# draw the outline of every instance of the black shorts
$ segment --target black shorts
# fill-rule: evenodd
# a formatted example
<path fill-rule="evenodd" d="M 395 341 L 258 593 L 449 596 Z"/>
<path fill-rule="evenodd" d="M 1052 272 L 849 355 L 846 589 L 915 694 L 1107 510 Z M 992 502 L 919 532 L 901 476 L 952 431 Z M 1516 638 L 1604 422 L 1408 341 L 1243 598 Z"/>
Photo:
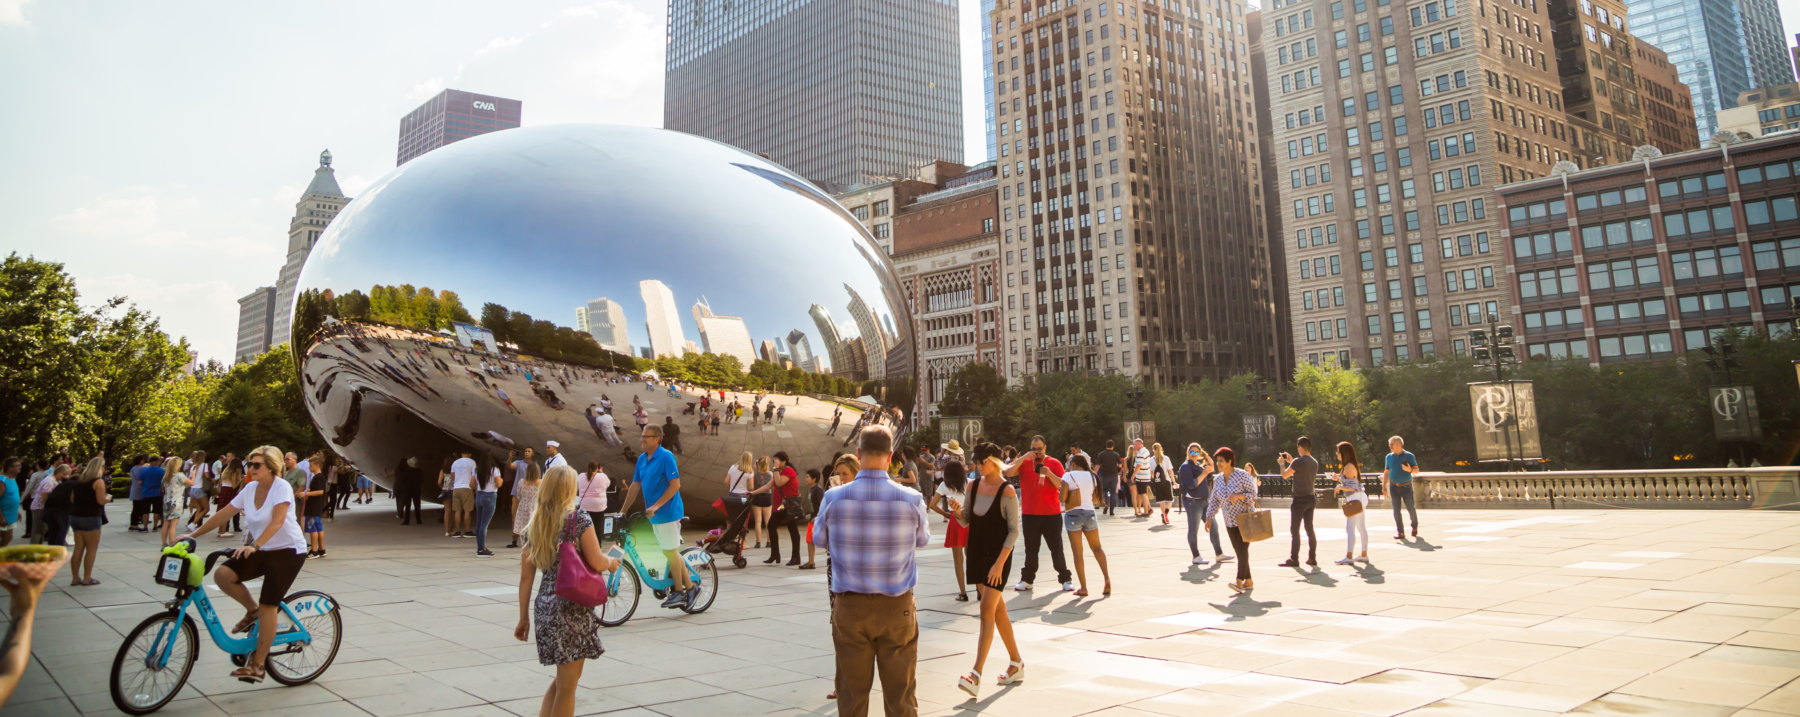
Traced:
<path fill-rule="evenodd" d="M 305 553 L 289 550 L 257 551 L 246 558 L 230 558 L 224 562 L 224 567 L 229 567 L 237 576 L 240 583 L 260 577 L 264 579 L 258 599 L 259 605 L 274 606 L 281 604 L 302 568 L 307 557 Z"/>
<path fill-rule="evenodd" d="M 750 496 L 750 506 L 757 507 L 769 508 L 773 507 L 773 503 L 772 496 L 768 493 L 761 493 Z"/>

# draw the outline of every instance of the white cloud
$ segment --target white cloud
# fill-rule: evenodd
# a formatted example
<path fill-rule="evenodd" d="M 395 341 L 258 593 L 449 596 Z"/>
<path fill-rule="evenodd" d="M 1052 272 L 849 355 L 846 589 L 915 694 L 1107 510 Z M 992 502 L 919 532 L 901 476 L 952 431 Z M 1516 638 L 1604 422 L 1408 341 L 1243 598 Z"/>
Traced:
<path fill-rule="evenodd" d="M 436 95 L 446 87 L 443 78 L 439 76 L 434 76 L 416 84 L 406 96 L 407 102 L 418 102 Z"/>
<path fill-rule="evenodd" d="M 11 25 L 30 26 L 30 21 L 24 17 L 24 8 L 34 0 L 0 0 L 0 25 Z"/>
<path fill-rule="evenodd" d="M 126 198 L 100 198 L 89 205 L 50 219 L 51 226 L 62 231 L 78 234 L 104 236 L 150 232 L 156 227 L 158 210 L 156 198 L 151 195 Z"/>
<path fill-rule="evenodd" d="M 522 37 L 493 39 L 460 67 L 453 81 L 459 89 L 519 99 L 525 103 L 524 118 L 527 125 L 567 122 L 598 122 L 661 126 L 664 29 L 662 17 L 649 15 L 629 5 L 611 0 L 588 6 L 568 9 Z"/>
<path fill-rule="evenodd" d="M 180 270 L 169 268 L 160 272 L 132 272 L 102 276 L 91 280 L 79 279 L 77 285 L 85 300 L 93 304 L 115 296 L 124 296 L 131 303 L 159 318 L 162 330 L 174 339 L 188 338 L 192 349 L 198 352 L 202 361 L 212 357 L 228 363 L 234 352 L 238 297 L 225 280 L 184 275 Z M 231 327 L 223 332 L 219 327 Z"/>

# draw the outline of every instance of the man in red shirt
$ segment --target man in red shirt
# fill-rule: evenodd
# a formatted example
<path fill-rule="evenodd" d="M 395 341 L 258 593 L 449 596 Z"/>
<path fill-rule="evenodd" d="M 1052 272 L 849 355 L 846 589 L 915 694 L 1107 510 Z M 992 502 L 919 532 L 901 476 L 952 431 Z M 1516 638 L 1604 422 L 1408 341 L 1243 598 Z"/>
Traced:
<path fill-rule="evenodd" d="M 1025 562 L 1020 574 L 1021 579 L 1014 589 L 1018 591 L 1030 591 L 1038 566 L 1038 551 L 1040 540 L 1047 543 L 1057 577 L 1064 591 L 1074 591 L 1071 573 L 1064 560 L 1062 536 L 1063 532 L 1061 493 L 1061 478 L 1065 471 L 1061 461 L 1046 455 L 1047 444 L 1042 436 L 1032 436 L 1030 450 L 1005 467 L 1004 475 L 1019 477 L 1021 509 L 1021 526 L 1025 539 Z M 1040 464 L 1048 467 L 1051 476 L 1040 476 L 1038 469 Z"/>

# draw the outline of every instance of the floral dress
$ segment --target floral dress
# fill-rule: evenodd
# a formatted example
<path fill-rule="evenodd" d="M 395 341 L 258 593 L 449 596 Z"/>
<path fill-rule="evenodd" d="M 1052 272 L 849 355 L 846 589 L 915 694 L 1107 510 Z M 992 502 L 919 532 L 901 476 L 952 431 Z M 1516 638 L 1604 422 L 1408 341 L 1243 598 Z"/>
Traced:
<path fill-rule="evenodd" d="M 526 533 L 535 509 L 537 493 L 540 483 L 536 482 L 521 481 L 518 485 L 515 501 L 516 505 L 513 520 L 513 532 L 522 535 Z"/>
<path fill-rule="evenodd" d="M 603 627 L 593 609 L 566 600 L 556 595 L 556 581 L 561 556 L 549 564 L 536 566 L 543 573 L 533 605 L 533 618 L 540 663 L 547 666 L 600 657 L 605 652 L 597 633 Z M 561 542 L 578 542 L 582 531 L 593 525 L 591 518 L 582 510 L 572 510 L 564 525 Z"/>

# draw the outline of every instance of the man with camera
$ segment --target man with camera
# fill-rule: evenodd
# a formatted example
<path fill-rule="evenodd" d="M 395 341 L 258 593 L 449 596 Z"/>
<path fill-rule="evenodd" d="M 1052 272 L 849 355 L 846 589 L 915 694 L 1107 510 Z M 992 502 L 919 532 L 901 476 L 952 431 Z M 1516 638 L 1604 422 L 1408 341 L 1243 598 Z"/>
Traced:
<path fill-rule="evenodd" d="M 1308 555 L 1306 565 L 1317 567 L 1316 553 L 1317 543 L 1313 521 L 1317 500 L 1314 490 L 1314 484 L 1319 468 L 1317 460 L 1311 456 L 1311 443 L 1308 437 L 1302 436 L 1296 440 L 1296 449 L 1300 454 L 1297 458 L 1283 451 L 1277 460 L 1282 469 L 1282 477 L 1291 480 L 1290 528 L 1291 544 L 1289 559 L 1278 566 L 1283 567 L 1297 567 L 1301 528 L 1304 524 L 1308 545 Z"/>

